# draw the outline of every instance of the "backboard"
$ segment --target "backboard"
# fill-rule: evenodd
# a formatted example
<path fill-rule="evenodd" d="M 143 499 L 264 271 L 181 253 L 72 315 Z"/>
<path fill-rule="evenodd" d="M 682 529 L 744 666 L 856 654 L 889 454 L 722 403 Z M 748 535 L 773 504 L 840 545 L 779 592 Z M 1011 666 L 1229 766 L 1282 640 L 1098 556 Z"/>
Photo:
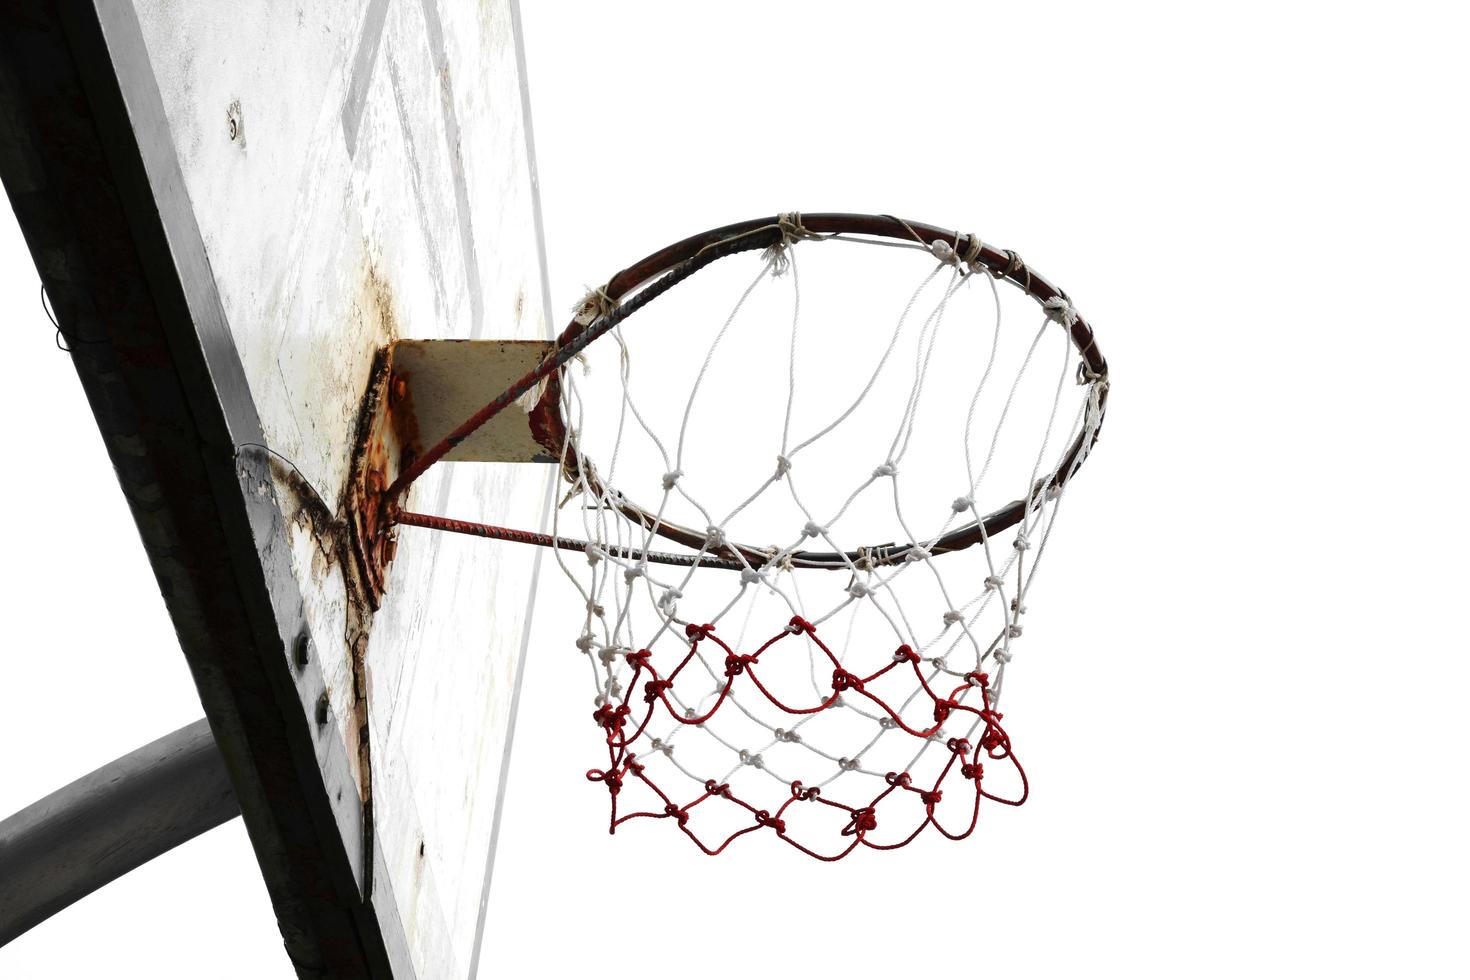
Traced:
<path fill-rule="evenodd" d="M 467 4 L 428 0 L 327 0 L 309 5 L 99 1 L 73 9 L 27 1 L 4 16 L 4 181 L 77 363 L 229 767 L 291 956 L 302 976 L 471 977 L 476 969 L 500 797 L 540 550 L 425 533 L 402 535 L 380 603 L 367 601 L 351 558 L 343 517 L 354 443 L 376 355 L 389 342 L 411 338 L 541 339 L 550 335 L 518 16 L 514 0 Z M 435 469 L 412 487 L 409 508 L 531 527 L 547 507 L 550 466 L 460 464 Z"/>

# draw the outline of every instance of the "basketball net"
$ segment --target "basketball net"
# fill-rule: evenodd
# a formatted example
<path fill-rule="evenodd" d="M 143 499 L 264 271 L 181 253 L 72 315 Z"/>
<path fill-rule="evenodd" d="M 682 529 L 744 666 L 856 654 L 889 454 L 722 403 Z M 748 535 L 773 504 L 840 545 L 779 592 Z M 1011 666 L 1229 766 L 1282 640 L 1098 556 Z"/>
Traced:
<path fill-rule="evenodd" d="M 561 464 L 570 484 L 552 526 L 558 563 L 583 604 L 574 643 L 592 676 L 592 716 L 606 753 L 587 778 L 605 785 L 611 800 L 610 830 L 640 819 L 666 821 L 711 855 L 747 834 L 767 834 L 821 860 L 838 860 L 858 847 L 899 848 L 929 828 L 953 840 L 973 833 L 985 802 L 1019 806 L 1029 789 L 999 708 L 1006 673 L 1023 636 L 1031 593 L 1071 479 L 1098 437 L 1107 391 L 1106 371 L 1066 294 L 1038 287 L 1014 252 L 1000 266 L 976 236 L 912 234 L 905 251 L 882 252 L 883 276 L 862 279 L 862 324 L 844 320 L 840 342 L 808 324 L 827 313 L 797 264 L 813 251 L 839 252 L 847 243 L 905 245 L 854 234 L 812 232 L 797 215 L 782 215 L 775 241 L 759 255 L 723 259 L 749 280 L 703 338 L 637 344 L 643 324 L 611 326 L 616 365 L 560 373 Z M 578 314 L 584 328 L 608 316 L 623 298 L 594 289 Z M 759 334 L 764 350 L 742 359 L 735 340 Z M 686 371 L 668 367 L 674 347 L 691 359 Z M 633 489 L 647 489 L 652 506 L 631 504 Z M 837 292 L 852 300 L 852 282 L 839 279 Z"/>

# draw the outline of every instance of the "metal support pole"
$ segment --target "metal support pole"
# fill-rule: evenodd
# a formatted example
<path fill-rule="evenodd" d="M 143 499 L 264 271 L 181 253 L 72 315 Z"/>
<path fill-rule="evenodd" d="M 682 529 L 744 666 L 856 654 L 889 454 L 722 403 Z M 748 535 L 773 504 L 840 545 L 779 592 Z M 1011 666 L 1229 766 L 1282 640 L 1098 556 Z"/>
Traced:
<path fill-rule="evenodd" d="M 207 721 L 202 719 L 122 757 L 0 821 L 0 947 L 62 909 L 144 863 L 240 814 L 239 805 Z"/>

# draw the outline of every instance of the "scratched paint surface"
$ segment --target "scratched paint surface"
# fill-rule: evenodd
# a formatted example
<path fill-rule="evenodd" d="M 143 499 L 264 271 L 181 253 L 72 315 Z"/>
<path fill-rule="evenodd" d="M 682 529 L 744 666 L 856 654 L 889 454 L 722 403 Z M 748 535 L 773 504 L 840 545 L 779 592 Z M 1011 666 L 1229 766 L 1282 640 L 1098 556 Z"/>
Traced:
<path fill-rule="evenodd" d="M 271 447 L 291 459 L 339 517 L 355 421 L 376 349 L 394 337 L 540 338 L 548 336 L 534 192 L 511 0 L 475 4 L 425 0 L 333 0 L 302 5 L 179 4 L 138 0 L 139 16 L 190 195 L 226 313 Z M 366 637 L 365 672 L 353 666 L 354 621 L 340 550 L 284 481 L 275 489 L 289 523 L 294 559 L 334 709 L 363 793 L 371 793 L 377 848 L 419 978 L 466 977 L 473 961 L 536 560 L 533 549 L 404 529 L 386 595 Z M 539 526 L 549 473 L 544 465 L 465 464 L 432 470 L 410 493 L 409 508 L 500 524 Z M 371 750 L 359 759 L 356 740 L 365 709 Z M 382 916 L 386 892 L 378 881 L 373 896 Z"/>

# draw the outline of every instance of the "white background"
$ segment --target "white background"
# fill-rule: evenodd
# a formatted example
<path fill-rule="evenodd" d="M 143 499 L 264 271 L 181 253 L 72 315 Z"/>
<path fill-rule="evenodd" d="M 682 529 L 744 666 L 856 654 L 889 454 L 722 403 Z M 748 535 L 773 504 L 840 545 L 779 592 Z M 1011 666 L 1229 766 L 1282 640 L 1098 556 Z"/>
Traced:
<path fill-rule="evenodd" d="M 1115 379 L 1104 438 L 1072 494 L 1007 687 L 1007 724 L 1034 780 L 1034 799 L 1017 811 L 990 810 L 978 837 L 822 866 L 759 839 L 713 861 L 653 821 L 607 837 L 604 793 L 582 779 L 597 748 L 562 582 L 548 569 L 526 675 L 481 975 L 746 976 L 811 972 L 852 977 L 991 970 L 1001 976 L 1464 976 L 1467 860 L 1465 560 L 1463 396 L 1470 357 L 1461 287 L 1467 256 L 1463 28 L 1448 4 L 921 4 L 557 4 L 526 0 L 523 11 L 553 295 L 561 308 L 625 263 L 689 232 L 783 209 L 884 211 L 969 230 L 1019 252 L 1065 288 L 1096 326 Z M 78 385 L 39 308 L 39 285 L 12 221 L 0 227 L 0 298 L 13 329 L 0 409 L 11 421 L 4 601 L 8 631 L 0 695 L 0 814 L 199 716 L 196 696 Z M 0 950 L 0 977 L 289 976 L 268 902 L 238 820 L 136 871 Z"/>

